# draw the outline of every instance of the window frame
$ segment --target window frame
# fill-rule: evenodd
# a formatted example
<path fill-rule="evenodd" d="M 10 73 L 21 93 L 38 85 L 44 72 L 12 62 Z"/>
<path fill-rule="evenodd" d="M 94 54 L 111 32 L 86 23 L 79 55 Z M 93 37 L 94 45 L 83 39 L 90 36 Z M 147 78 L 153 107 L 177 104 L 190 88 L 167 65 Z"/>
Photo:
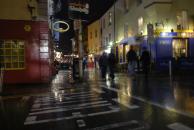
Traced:
<path fill-rule="evenodd" d="M 25 69 L 26 60 L 25 57 L 25 45 L 26 41 L 25 40 L 17 39 L 0 39 L 1 43 L 1 47 L 0 48 L 1 52 L 4 52 L 1 54 L 0 55 L 3 60 L 0 61 L 1 64 L 4 68 L 4 70 L 21 70 Z M 14 48 L 14 42 L 16 46 Z M 17 59 L 16 59 L 12 57 L 17 57 Z M 17 68 L 15 65 L 17 62 Z M 22 45 L 18 45 L 21 43 L 22 43 Z M 22 64 L 23 63 L 22 67 L 20 64 Z M 9 68 L 8 65 L 8 64 L 10 64 Z M 13 54 L 14 53 L 16 54 Z"/>

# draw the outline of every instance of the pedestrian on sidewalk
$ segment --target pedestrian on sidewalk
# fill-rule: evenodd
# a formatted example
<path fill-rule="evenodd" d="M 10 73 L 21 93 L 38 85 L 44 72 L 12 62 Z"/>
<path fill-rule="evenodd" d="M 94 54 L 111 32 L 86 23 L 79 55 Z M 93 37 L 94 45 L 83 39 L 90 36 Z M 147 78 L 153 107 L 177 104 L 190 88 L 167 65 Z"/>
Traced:
<path fill-rule="evenodd" d="M 109 75 L 112 80 L 114 80 L 115 76 L 114 74 L 115 72 L 116 62 L 116 58 L 114 52 L 113 54 L 113 50 L 111 50 L 110 54 L 108 56 L 108 65 L 110 74 Z"/>
<path fill-rule="evenodd" d="M 101 72 L 101 76 L 103 80 L 106 80 L 107 67 L 108 61 L 107 55 L 104 51 L 103 54 L 100 56 L 99 61 L 99 65 Z"/>
<path fill-rule="evenodd" d="M 131 44 L 130 49 L 127 53 L 126 57 L 127 57 L 128 66 L 127 70 L 128 68 L 128 73 L 131 77 L 131 75 L 135 75 L 135 67 L 137 63 L 137 55 L 132 45 Z"/>
<path fill-rule="evenodd" d="M 150 57 L 150 53 L 148 51 L 146 47 L 143 47 L 143 50 L 140 60 L 142 63 L 142 65 L 143 71 L 146 77 L 148 76 L 148 74 L 150 66 L 151 61 Z"/>

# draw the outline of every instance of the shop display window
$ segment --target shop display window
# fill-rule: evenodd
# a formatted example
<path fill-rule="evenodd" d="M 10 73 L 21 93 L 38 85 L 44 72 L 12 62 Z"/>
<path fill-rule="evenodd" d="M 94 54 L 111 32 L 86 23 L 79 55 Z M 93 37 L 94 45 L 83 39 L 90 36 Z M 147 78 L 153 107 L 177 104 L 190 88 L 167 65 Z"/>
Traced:
<path fill-rule="evenodd" d="M 173 57 L 176 59 L 180 58 L 184 58 L 188 57 L 188 40 L 186 39 L 173 39 L 172 45 L 173 47 Z"/>
<path fill-rule="evenodd" d="M 4 66 L 5 70 L 13 70 L 24 69 L 25 67 L 25 60 L 24 41 L 20 40 L 0 40 L 0 64 L 2 64 Z"/>

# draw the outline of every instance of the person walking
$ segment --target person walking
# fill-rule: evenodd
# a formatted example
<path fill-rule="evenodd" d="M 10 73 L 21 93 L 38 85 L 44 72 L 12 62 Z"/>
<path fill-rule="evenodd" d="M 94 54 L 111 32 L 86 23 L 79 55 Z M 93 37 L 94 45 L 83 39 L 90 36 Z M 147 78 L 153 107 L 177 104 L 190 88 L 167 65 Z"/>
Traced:
<path fill-rule="evenodd" d="M 128 74 L 130 75 L 134 75 L 135 73 L 135 67 L 137 63 L 137 55 L 132 45 L 131 44 L 130 49 L 127 53 L 126 58 L 127 56 L 128 68 Z"/>
<path fill-rule="evenodd" d="M 146 77 L 148 76 L 149 69 L 151 60 L 150 58 L 150 54 L 145 46 L 144 48 L 143 46 L 143 50 L 140 60 L 142 64 L 143 71 Z"/>
<path fill-rule="evenodd" d="M 108 56 L 108 65 L 110 74 L 109 75 L 112 80 L 114 80 L 115 76 L 114 74 L 115 72 L 116 60 L 115 53 L 114 55 L 113 50 L 111 50 L 111 52 Z"/>
<path fill-rule="evenodd" d="M 101 72 L 101 76 L 103 80 L 106 80 L 107 67 L 108 61 L 107 55 L 104 51 L 103 54 L 100 56 L 99 61 L 99 65 Z"/>

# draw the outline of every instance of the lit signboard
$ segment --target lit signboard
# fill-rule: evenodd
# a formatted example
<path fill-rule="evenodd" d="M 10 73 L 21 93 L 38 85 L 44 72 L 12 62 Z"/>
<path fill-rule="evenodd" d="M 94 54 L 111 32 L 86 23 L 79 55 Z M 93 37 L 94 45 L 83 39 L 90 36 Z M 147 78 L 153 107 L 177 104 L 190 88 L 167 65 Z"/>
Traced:
<path fill-rule="evenodd" d="M 59 32 L 64 33 L 62 32 L 67 32 L 69 29 L 70 28 L 68 23 L 64 21 L 56 21 L 58 22 L 54 22 L 53 25 L 53 30 Z M 58 25 L 59 24 L 63 24 L 67 27 L 66 28 L 62 28 L 56 25 Z"/>
<path fill-rule="evenodd" d="M 69 16 L 70 18 L 75 20 L 76 19 L 86 20 L 88 19 L 89 9 L 89 4 L 84 2 L 84 3 L 75 2 L 75 0 L 69 0 L 69 4 L 68 6 L 69 12 Z"/>

